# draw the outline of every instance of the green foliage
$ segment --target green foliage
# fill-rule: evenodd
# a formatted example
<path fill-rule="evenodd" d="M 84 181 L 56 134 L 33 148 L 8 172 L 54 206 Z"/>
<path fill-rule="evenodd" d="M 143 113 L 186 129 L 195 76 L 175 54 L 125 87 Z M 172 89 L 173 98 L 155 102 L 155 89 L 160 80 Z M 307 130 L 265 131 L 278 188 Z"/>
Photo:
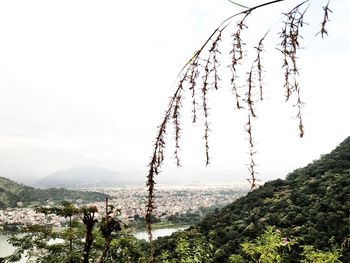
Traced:
<path fill-rule="evenodd" d="M 297 239 L 298 243 L 283 253 L 284 262 L 299 262 L 304 259 L 302 253 L 304 245 L 312 245 L 316 251 L 328 251 L 332 246 L 339 247 L 350 234 L 350 221 L 349 217 L 350 205 L 350 136 L 340 144 L 336 149 L 303 168 L 298 169 L 288 175 L 286 180 L 279 179 L 269 182 L 220 210 L 205 217 L 196 227 L 199 233 L 211 240 L 214 247 L 213 262 L 227 262 L 231 255 L 248 256 L 243 251 L 241 244 L 249 240 L 255 240 L 265 232 L 269 225 L 281 230 L 283 234 L 291 239 Z M 173 251 L 176 243 L 175 236 L 160 239 L 162 244 L 156 243 L 160 247 L 156 251 L 159 255 L 165 250 Z M 349 246 L 343 246 L 341 261 L 350 263 L 350 251 Z M 191 230 L 187 232 L 186 237 L 191 239 Z"/>
<path fill-rule="evenodd" d="M 175 224 L 183 225 L 187 225 L 191 224 L 198 223 L 204 218 L 204 216 L 210 213 L 213 213 L 219 209 L 223 207 L 224 206 L 213 205 L 215 206 L 207 207 L 199 207 L 199 209 L 195 211 L 191 212 L 187 212 L 183 214 L 176 213 L 176 214 L 170 216 L 167 220 Z"/>
<path fill-rule="evenodd" d="M 341 257 L 341 251 L 338 249 L 333 249 L 332 251 L 328 251 L 324 252 L 324 251 L 315 250 L 313 246 L 307 245 L 302 247 L 304 250 L 302 254 L 305 258 L 300 262 L 305 263 L 340 263 L 342 262 L 338 259 Z"/>
<path fill-rule="evenodd" d="M 26 255 L 29 260 L 34 260 L 37 262 L 79 262 L 80 258 L 80 254 L 78 248 L 81 244 L 80 240 L 83 237 L 79 231 L 73 231 L 66 229 L 60 232 L 56 232 L 50 226 L 30 225 L 24 229 L 24 234 L 19 236 L 12 236 L 9 241 L 16 249 L 14 253 L 4 259 L 4 262 L 15 262 L 14 259 L 19 258 L 24 254 Z M 69 240 L 76 240 L 70 250 Z"/>
<path fill-rule="evenodd" d="M 148 262 L 147 253 L 147 245 L 126 232 L 124 232 L 120 237 L 112 240 L 110 250 L 109 256 L 104 262 L 115 262 L 136 263 L 144 263 Z"/>
<path fill-rule="evenodd" d="M 173 246 L 170 250 L 166 250 L 167 248 L 163 247 L 160 252 L 160 255 L 156 258 L 156 262 L 163 262 L 176 263 L 174 262 L 188 263 L 212 262 L 213 250 L 213 245 L 210 239 L 207 238 L 201 234 L 195 229 L 193 229 L 188 233 L 180 232 L 173 234 L 174 240 Z M 158 239 L 156 243 L 160 244 L 162 243 L 162 239 Z"/>
<path fill-rule="evenodd" d="M 269 226 L 266 231 L 254 241 L 246 241 L 241 244 L 243 253 L 249 256 L 249 258 L 256 262 L 266 263 L 270 263 L 277 262 L 275 263 L 285 262 L 284 257 L 285 251 L 292 249 L 290 248 L 297 242 L 294 240 L 290 240 L 282 235 L 281 231 L 275 229 Z"/>
<path fill-rule="evenodd" d="M 155 260 L 162 263 L 223 262 L 235 263 L 242 262 L 295 262 L 316 263 L 327 262 L 331 263 L 350 262 L 348 241 L 350 234 L 349 224 L 350 196 L 350 139 L 348 138 L 338 148 L 304 168 L 299 169 L 288 175 L 286 180 L 276 180 L 268 183 L 220 210 L 216 210 L 195 226 L 185 231 L 175 233 L 169 237 L 158 238 L 155 242 Z M 84 251 L 89 251 L 84 261 L 101 262 L 146 262 L 148 244 L 137 240 L 122 228 L 121 223 L 118 219 L 119 211 L 110 206 L 99 224 L 93 214 L 97 212 L 96 207 L 77 207 L 68 202 L 63 202 L 60 206 L 48 208 L 38 207 L 38 211 L 48 214 L 52 213 L 70 219 L 67 227 L 62 231 L 55 231 L 49 226 L 28 226 L 23 236 L 11 238 L 10 242 L 16 247 L 15 253 L 4 262 L 15 262 L 25 250 L 28 257 L 38 262 L 80 262 Z"/>
<path fill-rule="evenodd" d="M 242 263 L 243 261 L 243 257 L 240 255 L 235 254 L 231 255 L 228 259 L 228 263 Z"/>
<path fill-rule="evenodd" d="M 228 262 L 231 263 L 246 262 L 243 257 L 247 257 L 249 262 L 266 263 L 270 263 L 289 262 L 285 254 L 291 250 L 291 247 L 297 244 L 297 240 L 290 240 L 282 235 L 281 231 L 276 230 L 272 227 L 268 227 L 264 233 L 252 241 L 246 241 L 241 244 L 243 255 L 234 254 L 229 257 Z M 302 246 L 303 251 L 299 254 L 302 258 L 300 262 L 307 263 L 337 263 L 342 262 L 338 259 L 341 257 L 341 249 L 334 249 L 331 251 L 325 251 L 315 250 L 313 246 L 307 245 Z"/>
<path fill-rule="evenodd" d="M 20 184 L 3 177 L 0 177 L 0 208 L 15 207 L 18 202 L 22 202 L 24 206 L 29 205 L 43 205 L 48 203 L 46 202 L 52 202 L 57 204 L 63 201 L 78 201 L 84 203 L 89 202 L 104 201 L 105 195 L 101 193 L 95 192 L 91 192 L 71 190 L 60 188 L 38 189 Z"/>

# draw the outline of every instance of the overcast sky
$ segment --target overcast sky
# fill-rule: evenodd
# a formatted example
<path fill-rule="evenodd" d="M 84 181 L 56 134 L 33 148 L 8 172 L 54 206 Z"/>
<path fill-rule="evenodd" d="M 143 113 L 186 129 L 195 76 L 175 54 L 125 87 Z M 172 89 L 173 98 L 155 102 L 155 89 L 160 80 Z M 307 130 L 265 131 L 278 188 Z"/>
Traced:
<path fill-rule="evenodd" d="M 155 136 L 169 99 L 175 88 L 176 76 L 181 68 L 223 19 L 243 9 L 225 0 L 188 0 L 166 1 L 162 0 L 106 1 L 51 1 L 0 1 L 0 175 L 13 178 L 26 177 L 41 177 L 56 171 L 82 165 L 95 165 L 125 172 L 137 170 L 145 177 Z M 281 12 L 289 11 L 291 1 L 255 11 L 247 22 L 248 27 L 245 37 L 248 51 L 267 29 L 271 28 L 265 47 L 264 63 L 266 73 L 264 79 L 266 96 L 264 102 L 257 106 L 258 119 L 255 123 L 256 133 L 258 170 L 262 180 L 284 176 L 289 172 L 308 163 L 331 150 L 350 134 L 350 94 L 348 64 L 350 60 L 350 28 L 348 14 L 350 1 L 331 0 L 330 22 L 327 26 L 330 35 L 323 39 L 315 35 L 323 18 L 321 6 L 327 1 L 312 1 L 306 19 L 309 25 L 304 28 L 300 54 L 300 83 L 303 100 L 306 104 L 304 110 L 305 136 L 302 140 L 298 138 L 296 111 L 292 103 L 284 103 L 282 58 L 276 47 L 279 42 L 278 33 L 281 28 Z M 197 176 L 204 171 L 215 174 L 219 170 L 232 171 L 232 175 L 246 173 L 248 145 L 244 131 L 246 113 L 235 113 L 233 100 L 228 83 L 223 81 L 220 92 L 210 94 L 209 101 L 211 123 L 210 146 L 212 159 L 210 168 L 205 168 L 202 124 L 190 125 L 191 113 L 189 109 L 182 113 L 184 131 L 181 150 L 183 167 L 176 171 L 172 157 L 173 149 L 170 142 L 162 176 L 172 176 L 176 173 Z M 240 1 L 243 5 L 252 6 L 264 1 Z"/>

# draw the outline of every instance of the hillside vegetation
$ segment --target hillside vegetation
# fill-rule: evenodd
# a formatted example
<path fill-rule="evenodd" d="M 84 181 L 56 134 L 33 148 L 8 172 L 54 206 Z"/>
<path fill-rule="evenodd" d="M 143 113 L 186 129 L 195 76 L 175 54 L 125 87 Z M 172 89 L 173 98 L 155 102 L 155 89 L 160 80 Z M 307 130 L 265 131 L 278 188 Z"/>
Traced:
<path fill-rule="evenodd" d="M 168 258 L 177 258 L 176 250 L 179 238 L 188 240 L 189 247 L 197 242 L 198 236 L 205 238 L 206 242 L 210 242 L 212 249 L 212 258 L 214 262 L 227 262 L 231 254 L 242 254 L 242 243 L 255 239 L 260 236 L 271 226 L 278 230 L 288 239 L 297 240 L 297 244 L 292 247 L 286 254 L 283 262 L 301 262 L 301 252 L 304 245 L 310 245 L 319 250 L 326 251 L 342 247 L 342 262 L 350 262 L 349 242 L 350 232 L 350 136 L 333 151 L 303 168 L 298 169 L 289 174 L 285 180 L 280 179 L 269 182 L 213 214 L 208 215 L 204 220 L 186 232 L 176 234 L 172 236 L 159 239 L 157 243 L 157 255 L 169 253 Z"/>
<path fill-rule="evenodd" d="M 108 262 L 143 263 L 150 262 L 147 254 L 155 248 L 154 263 L 190 263 L 194 262 L 241 263 L 255 262 L 266 263 L 290 263 L 294 262 L 309 263 L 331 263 L 350 262 L 350 136 L 330 153 L 316 161 L 287 175 L 285 180 L 280 179 L 269 182 L 227 206 L 208 215 L 197 224 L 184 231 L 179 231 L 170 236 L 157 239 L 150 248 L 148 243 L 136 240 L 131 234 L 127 232 L 119 219 L 120 211 L 112 206 L 108 207 L 108 213 L 101 219 L 96 218 L 97 206 L 86 206 L 78 207 L 68 202 L 64 203 L 57 207 L 42 207 L 39 211 L 64 217 L 78 215 L 63 231 L 54 231 L 51 225 L 32 225 L 25 228 L 25 236 L 11 237 L 10 242 L 17 248 L 14 254 L 4 258 L 2 262 L 11 262 L 20 257 L 23 251 L 29 251 L 38 262 L 79 262 L 83 256 L 85 262 Z M 34 194 L 43 193 L 32 188 L 12 183 L 5 179 L 8 184 L 3 186 L 10 194 L 19 198 L 34 190 Z M 50 244 L 49 239 L 60 238 L 64 242 L 57 244 Z"/>
<path fill-rule="evenodd" d="M 30 205 L 40 205 L 45 204 L 48 202 L 58 203 L 65 200 L 79 202 L 89 202 L 104 201 L 105 195 L 101 193 L 96 192 L 74 191 L 61 188 L 38 189 L 21 184 L 18 183 L 3 177 L 0 177 L 0 208 L 14 207 L 17 206 L 18 202 L 22 202 L 23 206 Z"/>

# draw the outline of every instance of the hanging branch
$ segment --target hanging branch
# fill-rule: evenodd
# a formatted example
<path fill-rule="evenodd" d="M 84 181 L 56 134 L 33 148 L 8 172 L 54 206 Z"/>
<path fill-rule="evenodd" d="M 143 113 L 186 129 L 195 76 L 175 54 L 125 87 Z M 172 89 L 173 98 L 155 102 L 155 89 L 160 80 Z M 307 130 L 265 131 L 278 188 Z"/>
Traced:
<path fill-rule="evenodd" d="M 248 170 L 250 174 L 251 177 L 248 179 L 246 180 L 250 183 L 251 187 L 251 190 L 255 189 L 257 186 L 257 180 L 256 175 L 257 173 L 255 169 L 256 165 L 254 156 L 256 153 L 255 149 L 254 151 L 255 146 L 253 138 L 252 123 L 251 115 L 251 111 L 249 109 L 248 114 L 248 121 L 245 126 L 245 129 L 248 135 L 249 149 L 250 162 L 248 165 Z"/>
<path fill-rule="evenodd" d="M 298 124 L 299 132 L 299 136 L 302 138 L 304 135 L 304 128 L 302 114 L 302 109 L 304 105 L 304 104 L 301 100 L 300 92 L 300 88 L 299 84 L 296 84 L 297 97 L 297 101 L 295 105 L 293 105 L 297 107 L 297 113 L 296 118 L 298 119 L 299 125 Z"/>
<path fill-rule="evenodd" d="M 303 2 L 294 8 L 289 12 L 284 14 L 286 17 L 286 21 L 284 21 L 284 26 L 280 34 L 280 37 L 283 41 L 280 43 L 281 49 L 279 49 L 282 53 L 284 57 L 284 62 L 282 68 L 286 69 L 285 70 L 285 82 L 284 86 L 286 91 L 286 101 L 288 101 L 290 97 L 293 93 L 297 91 L 296 86 L 297 88 L 296 76 L 299 72 L 298 73 L 297 60 L 297 51 L 300 45 L 299 42 L 300 37 L 299 35 L 299 31 L 303 24 L 304 13 L 306 10 L 302 13 L 300 11 L 300 7 L 307 2 Z M 295 78 L 291 81 L 291 76 Z"/>
<path fill-rule="evenodd" d="M 204 73 L 202 80 L 202 87 L 201 91 L 202 97 L 202 105 L 204 121 L 204 135 L 203 137 L 205 141 L 205 154 L 206 166 L 208 166 L 210 161 L 209 150 L 209 134 L 210 130 L 208 116 L 209 118 L 209 110 L 207 100 L 207 95 L 210 87 L 218 91 L 220 78 L 218 74 L 218 70 L 219 64 L 218 59 L 218 55 L 220 52 L 218 49 L 218 44 L 221 40 L 222 35 L 222 31 L 226 28 L 226 26 L 219 30 L 218 29 L 217 35 L 213 41 L 211 47 L 208 52 L 209 52 L 207 59 L 205 60 Z M 209 79 L 212 74 L 214 81 L 211 85 L 209 82 Z"/>
<path fill-rule="evenodd" d="M 238 28 L 236 32 L 232 34 L 232 50 L 230 51 L 231 59 L 230 70 L 231 68 L 231 79 L 232 91 L 235 97 L 237 109 L 241 109 L 240 98 L 240 96 L 238 92 L 237 76 L 237 68 L 236 68 L 239 63 L 243 58 L 243 49 L 242 47 L 246 44 L 242 41 L 241 37 L 241 33 L 243 29 L 248 28 L 245 24 L 245 20 L 247 17 L 251 12 L 247 12 L 243 18 L 236 24 Z"/>
<path fill-rule="evenodd" d="M 263 94 L 262 71 L 262 58 L 261 58 L 263 50 L 263 42 L 268 32 L 260 39 L 258 44 L 255 48 L 257 51 L 257 57 L 253 62 L 251 66 L 250 71 L 246 74 L 248 75 L 247 82 L 247 89 L 246 96 L 244 101 L 247 105 L 248 115 L 248 119 L 245 125 L 245 130 L 248 134 L 249 150 L 250 163 L 247 166 L 251 178 L 247 179 L 251 186 L 251 191 L 257 187 L 257 180 L 256 175 L 257 173 L 255 167 L 256 167 L 255 156 L 256 152 L 255 147 L 253 136 L 252 126 L 252 122 L 257 116 L 254 107 L 255 101 L 263 101 Z M 253 90 L 256 86 L 253 75 L 256 74 L 258 79 L 259 91 L 259 99 L 257 100 L 254 98 L 256 94 Z"/>
<path fill-rule="evenodd" d="M 247 90 L 245 101 L 247 105 L 248 115 L 248 120 L 245 126 L 245 131 L 247 132 L 248 136 L 249 148 L 250 164 L 248 164 L 248 170 L 250 174 L 250 179 L 247 179 L 251 186 L 251 190 L 252 190 L 257 187 L 256 182 L 256 174 L 255 167 L 256 165 L 254 155 L 256 154 L 254 141 L 253 139 L 252 122 L 252 118 L 256 118 L 257 117 L 254 110 L 253 105 L 254 105 L 253 94 L 252 90 L 254 86 L 252 76 L 252 70 L 253 72 L 252 68 L 248 74 L 247 84 L 248 86 L 248 92 Z"/>
<path fill-rule="evenodd" d="M 222 54 L 221 53 L 218 48 L 219 46 L 219 42 L 221 42 L 222 38 L 222 32 L 225 28 L 224 26 L 224 28 L 218 31 L 218 35 L 217 36 L 213 42 L 211 49 L 209 50 L 209 54 L 212 54 L 212 63 L 213 67 L 212 68 L 212 72 L 214 72 L 214 81 L 213 85 L 216 91 L 217 89 L 218 91 L 219 85 L 218 86 L 220 79 L 218 72 L 218 68 L 220 65 L 219 61 L 218 60 L 218 54 Z"/>
<path fill-rule="evenodd" d="M 289 12 L 284 14 L 286 18 L 286 21 L 284 21 L 284 26 L 280 34 L 282 41 L 280 44 L 281 48 L 280 50 L 284 57 L 282 69 L 283 67 L 285 71 L 284 75 L 285 77 L 285 82 L 284 86 L 286 94 L 285 94 L 287 102 L 294 93 L 298 94 L 297 95 L 297 100 L 295 105 L 298 109 L 297 119 L 299 120 L 299 136 L 303 138 L 304 132 L 302 117 L 302 111 L 303 103 L 300 97 L 300 87 L 297 80 L 297 76 L 299 75 L 299 70 L 297 64 L 297 52 L 300 47 L 299 39 L 303 37 L 300 36 L 300 28 L 302 28 L 304 24 L 304 15 L 308 8 L 308 6 L 302 13 L 300 9 L 303 5 L 308 2 L 308 0 L 303 2 L 295 7 Z"/>
<path fill-rule="evenodd" d="M 147 178 L 147 182 L 146 184 L 148 188 L 148 199 L 146 215 L 147 230 L 149 237 L 150 242 L 152 241 L 151 216 L 152 213 L 155 208 L 154 203 L 154 187 L 155 185 L 154 176 L 160 174 L 160 169 L 164 159 L 165 137 L 167 124 L 170 118 L 170 113 L 172 106 L 172 101 L 168 110 L 166 113 L 162 123 L 159 128 L 158 135 L 154 144 L 154 150 L 153 155 L 151 161 L 149 165 L 149 172 Z"/>
<path fill-rule="evenodd" d="M 202 104 L 204 119 L 205 119 L 204 124 L 205 129 L 204 131 L 205 149 L 206 161 L 206 165 L 209 165 L 209 130 L 208 115 L 209 117 L 208 110 L 207 102 L 208 84 L 209 86 L 208 80 L 211 70 L 209 70 L 210 58 L 210 54 L 209 57 L 206 62 L 205 69 L 205 74 L 203 77 L 203 83 L 201 91 L 202 93 Z"/>
<path fill-rule="evenodd" d="M 196 123 L 197 117 L 197 109 L 196 94 L 196 90 L 195 90 L 197 83 L 196 81 L 199 75 L 199 72 L 198 67 L 200 66 L 197 57 L 197 60 L 193 61 L 190 66 L 189 69 L 190 75 L 189 73 L 188 80 L 188 81 L 190 85 L 189 89 L 191 93 L 192 101 L 192 122 L 195 123 Z"/>
<path fill-rule="evenodd" d="M 260 101 L 263 101 L 263 76 L 262 78 L 263 73 L 262 58 L 262 53 L 264 50 L 263 42 L 269 32 L 269 30 L 260 40 L 258 44 L 255 48 L 257 52 L 257 56 L 253 63 L 251 70 L 251 71 L 253 75 L 253 73 L 254 68 L 257 73 L 258 77 L 259 89 L 259 97 Z"/>
<path fill-rule="evenodd" d="M 324 15 L 323 20 L 321 24 L 321 28 L 319 32 L 315 35 L 321 34 L 322 38 L 324 38 L 324 35 L 328 35 L 328 32 L 326 28 L 326 24 L 330 21 L 329 17 L 329 13 L 333 13 L 332 12 L 329 8 L 329 4 L 330 2 L 328 1 L 326 6 L 324 6 L 322 7 L 324 11 Z"/>
<path fill-rule="evenodd" d="M 248 180 L 253 190 L 257 185 L 255 156 L 256 152 L 253 137 L 252 121 L 256 116 L 255 102 L 263 100 L 263 77 L 262 54 L 264 50 L 263 43 L 267 34 L 263 36 L 254 48 L 257 52 L 247 76 L 245 88 L 247 89 L 242 98 L 238 91 L 243 87 L 237 82 L 238 76 L 237 68 L 243 61 L 245 56 L 243 48 L 245 44 L 241 37 L 242 30 L 247 30 L 246 19 L 254 10 L 288 0 L 274 0 L 256 6 L 235 14 L 222 21 L 200 48 L 193 55 L 182 68 L 177 76 L 178 82 L 174 95 L 170 98 L 170 102 L 160 125 L 153 147 L 153 153 L 149 165 L 147 180 L 148 195 L 146 209 L 146 217 L 147 230 L 150 243 L 150 262 L 154 262 L 154 245 L 152 241 L 152 214 L 155 208 L 155 177 L 160 173 L 163 162 L 166 143 L 166 135 L 169 121 L 173 123 L 175 146 L 174 155 L 177 166 L 181 166 L 179 154 L 181 133 L 181 111 L 185 92 L 189 90 L 192 101 L 192 122 L 196 124 L 198 117 L 198 107 L 200 101 L 204 120 L 205 162 L 209 165 L 209 118 L 208 95 L 209 89 L 218 90 L 220 86 L 220 58 L 221 53 L 219 45 L 236 17 L 243 16 L 235 25 L 235 30 L 230 33 L 232 49 L 229 51 L 231 76 L 230 87 L 235 97 L 237 109 L 245 108 L 248 112 L 248 120 L 244 127 L 248 135 L 250 163 L 248 167 L 251 178 Z M 295 7 L 287 13 L 283 14 L 285 18 L 284 25 L 280 34 L 281 41 L 279 50 L 283 55 L 284 85 L 287 102 L 293 94 L 297 97 L 294 105 L 298 111 L 296 116 L 299 121 L 299 134 L 301 138 L 304 134 L 304 128 L 302 118 L 302 108 L 304 104 L 301 99 L 300 87 L 297 80 L 299 73 L 297 65 L 297 51 L 300 47 L 299 41 L 301 37 L 299 32 L 304 23 L 304 15 L 307 9 L 301 12 L 301 7 L 310 0 L 306 0 Z M 329 20 L 329 10 L 328 3 L 324 8 L 324 16 L 320 33 L 322 37 L 327 33 L 326 24 Z M 254 90 L 259 87 L 258 91 Z"/>
<path fill-rule="evenodd" d="M 245 101 L 246 101 L 249 113 L 249 116 L 251 116 L 254 118 L 256 118 L 257 117 L 254 110 L 254 102 L 252 90 L 254 86 L 252 74 L 253 74 L 253 69 L 251 69 L 248 73 L 248 77 L 247 82 L 248 90 L 246 94 L 246 97 Z"/>
<path fill-rule="evenodd" d="M 180 147 L 179 146 L 180 134 L 181 130 L 180 125 L 180 110 L 182 107 L 182 101 L 183 97 L 182 94 L 184 90 L 182 86 L 182 83 L 180 83 L 179 87 L 179 91 L 174 99 L 174 103 L 172 111 L 173 111 L 172 116 L 173 123 L 175 131 L 175 147 L 174 154 L 176 161 L 177 166 L 179 167 L 181 166 L 180 162 L 179 153 L 178 151 Z"/>

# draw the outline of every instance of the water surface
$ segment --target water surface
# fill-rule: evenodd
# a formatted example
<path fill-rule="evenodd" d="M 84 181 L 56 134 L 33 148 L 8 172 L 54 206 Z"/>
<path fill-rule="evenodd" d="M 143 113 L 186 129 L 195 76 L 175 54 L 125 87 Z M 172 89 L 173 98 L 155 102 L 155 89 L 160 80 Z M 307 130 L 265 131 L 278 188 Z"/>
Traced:
<path fill-rule="evenodd" d="M 187 226 L 185 227 L 178 227 L 168 228 L 156 229 L 152 231 L 153 235 L 153 239 L 157 239 L 159 237 L 168 236 L 177 231 L 183 230 L 189 227 Z M 148 235 L 146 231 L 140 231 L 142 232 L 137 232 L 133 235 L 138 239 L 141 239 L 148 240 Z"/>
<path fill-rule="evenodd" d="M 9 235 L 0 235 L 0 257 L 4 257 L 9 255 L 13 253 L 15 250 L 15 249 L 12 245 L 7 242 L 7 239 L 11 236 Z M 26 262 L 24 257 L 18 262 L 22 263 Z"/>

